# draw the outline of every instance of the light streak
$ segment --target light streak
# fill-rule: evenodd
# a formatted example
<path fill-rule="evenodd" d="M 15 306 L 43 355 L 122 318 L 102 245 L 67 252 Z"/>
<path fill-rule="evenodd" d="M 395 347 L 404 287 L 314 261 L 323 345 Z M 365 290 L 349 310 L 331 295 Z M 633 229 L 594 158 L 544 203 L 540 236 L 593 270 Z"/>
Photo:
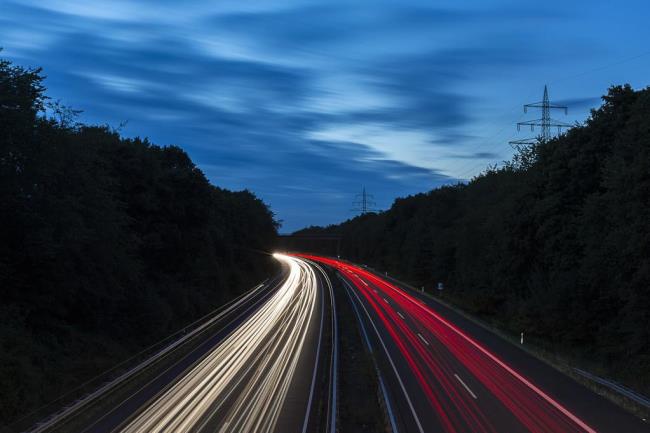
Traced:
<path fill-rule="evenodd" d="M 288 278 L 276 293 L 178 381 L 151 401 L 149 405 L 124 427 L 120 431 L 124 433 L 138 433 L 169 432 L 182 433 L 200 430 L 210 423 L 211 431 L 230 432 L 272 432 L 275 428 L 297 368 L 310 327 L 314 318 L 318 291 L 317 280 L 312 267 L 300 259 L 274 253 L 275 258 L 289 266 Z M 212 429 L 213 422 L 220 423 L 216 429 Z M 218 412 L 219 420 L 214 419 Z"/>
<path fill-rule="evenodd" d="M 492 432 L 499 431 L 494 421 L 477 403 L 475 395 L 454 371 L 454 365 L 457 361 L 484 387 L 503 404 L 528 431 L 541 433 L 556 432 L 595 432 L 592 428 L 547 393 L 455 325 L 438 314 L 421 300 L 376 275 L 361 268 L 335 260 L 313 256 L 303 256 L 336 268 L 363 296 L 393 340 L 422 389 L 428 397 L 444 432 L 450 432 L 468 429 L 475 432 Z M 419 332 L 413 332 L 399 311 L 392 307 L 393 305 L 411 317 L 417 328 L 435 339 L 427 341 Z M 436 345 L 429 345 L 429 341 L 437 341 Z M 390 305 L 385 297 L 391 298 Z"/>

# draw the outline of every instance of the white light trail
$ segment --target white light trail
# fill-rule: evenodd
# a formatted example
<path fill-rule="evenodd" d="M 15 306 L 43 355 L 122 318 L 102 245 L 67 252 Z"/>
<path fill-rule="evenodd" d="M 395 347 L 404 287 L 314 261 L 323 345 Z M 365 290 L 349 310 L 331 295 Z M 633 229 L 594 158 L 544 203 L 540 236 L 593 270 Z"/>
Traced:
<path fill-rule="evenodd" d="M 199 431 L 209 422 L 212 431 L 229 432 L 273 432 L 279 417 L 297 366 L 315 311 L 317 300 L 317 280 L 312 268 L 300 259 L 274 253 L 275 258 L 287 264 L 290 270 L 287 280 L 267 302 L 176 383 L 151 402 L 149 406 L 120 431 L 124 433 L 183 432 Z M 220 419 L 216 422 L 213 416 L 218 413 Z M 212 423 L 216 423 L 218 427 L 213 429 Z"/>

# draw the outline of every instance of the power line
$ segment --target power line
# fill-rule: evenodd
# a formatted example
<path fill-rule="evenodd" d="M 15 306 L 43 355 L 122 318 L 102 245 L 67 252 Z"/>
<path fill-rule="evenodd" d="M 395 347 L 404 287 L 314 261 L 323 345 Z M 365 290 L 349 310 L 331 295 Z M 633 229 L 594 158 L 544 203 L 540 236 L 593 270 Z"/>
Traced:
<path fill-rule="evenodd" d="M 569 110 L 566 106 L 554 104 L 550 102 L 548 94 L 548 86 L 545 84 L 542 101 L 523 105 L 523 114 L 518 118 L 520 119 L 528 113 L 528 109 L 541 109 L 542 113 L 542 117 L 538 119 L 519 121 L 516 123 L 518 132 L 522 126 L 529 127 L 533 131 L 536 126 L 541 128 L 541 134 L 537 137 L 532 137 L 521 139 L 508 141 L 508 143 L 513 149 L 518 150 L 522 146 L 528 146 L 543 141 L 549 141 L 552 135 L 552 128 L 557 128 L 559 133 L 562 128 L 570 128 L 574 125 L 551 118 L 551 109 L 563 110 L 567 116 Z M 467 172 L 460 173 L 463 176 L 486 163 L 482 162 L 473 167 Z M 503 130 L 503 127 L 495 136 L 500 134 Z"/>
<path fill-rule="evenodd" d="M 650 55 L 650 51 L 646 51 L 633 56 L 624 58 L 586 70 L 571 75 L 557 76 L 550 81 L 550 84 L 555 84 L 564 82 L 568 80 L 587 75 L 632 61 L 645 57 Z M 480 162 L 475 164 L 466 164 L 462 166 L 457 179 L 469 179 L 469 176 L 481 167 L 485 167 L 485 162 Z M 495 149 L 500 146 L 501 141 L 494 139 L 504 131 L 503 127 L 502 129 L 487 140 L 492 142 L 490 146 L 491 149 Z M 475 149 L 486 147 L 484 146 L 478 145 Z M 529 139 L 533 141 L 537 139 Z M 512 142 L 508 142 L 512 146 Z M 532 93 L 527 96 L 532 96 Z"/>

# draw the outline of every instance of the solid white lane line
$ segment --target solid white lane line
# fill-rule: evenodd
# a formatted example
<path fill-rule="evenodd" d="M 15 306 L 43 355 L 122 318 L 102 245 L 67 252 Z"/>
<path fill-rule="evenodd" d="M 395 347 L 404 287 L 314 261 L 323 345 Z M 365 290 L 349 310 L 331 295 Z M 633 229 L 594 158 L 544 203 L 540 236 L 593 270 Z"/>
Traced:
<path fill-rule="evenodd" d="M 386 407 L 391 426 L 391 433 L 399 433 L 395 416 L 394 415 L 392 406 L 381 372 L 378 367 L 374 355 L 372 355 L 375 368 Z M 369 353 L 373 354 L 373 349 L 367 334 L 366 327 L 362 319 L 356 304 L 352 298 L 350 291 L 351 289 L 349 285 L 345 280 L 341 280 L 349 288 L 345 290 L 353 309 L 359 325 L 365 338 L 366 345 Z"/>
<path fill-rule="evenodd" d="M 357 300 L 359 304 L 363 309 L 370 323 L 373 328 L 384 351 L 395 375 L 398 380 L 398 382 L 407 402 L 420 433 L 424 433 L 424 430 L 408 393 L 402 379 L 394 362 L 382 337 L 369 312 L 357 293 L 345 282 L 348 287 Z"/>
<path fill-rule="evenodd" d="M 380 386 L 383 396 L 387 411 L 391 426 L 391 433 L 399 433 L 395 416 L 394 415 L 391 403 L 388 397 L 388 393 L 383 380 L 381 376 L 378 371 L 378 377 Z"/>
<path fill-rule="evenodd" d="M 382 280 L 377 276 L 377 280 L 383 282 L 385 286 L 389 288 L 394 292 L 413 304 L 419 306 L 422 310 L 436 319 L 465 340 L 509 373 L 551 405 L 583 429 L 588 433 L 597 433 L 596 431 L 558 402 L 551 397 L 529 380 L 520 374 L 494 354 L 491 353 L 471 337 L 438 314 L 434 312 L 428 304 L 418 298 L 414 299 L 403 291 L 392 284 Z"/>
<path fill-rule="evenodd" d="M 181 358 L 145 384 L 123 400 L 125 402 L 133 398 L 139 392 L 148 386 L 161 376 L 174 368 L 182 362 L 188 355 L 189 357 L 191 353 Z M 228 322 L 223 328 L 227 328 L 249 312 L 267 301 L 270 296 L 262 297 L 249 306 L 242 312 Z M 98 423 L 114 412 L 115 408 L 105 413 L 82 431 L 82 433 L 86 433 L 93 430 L 96 424 Z M 141 406 L 144 407 L 149 406 L 150 402 L 154 401 L 165 391 L 166 387 L 151 398 L 146 403 Z M 111 432 L 121 431 L 121 429 L 127 422 L 125 421 Z M 30 433 L 37 433 L 36 429 L 29 432 Z M 262 286 L 261 285 L 256 287 L 256 289 Z"/>
<path fill-rule="evenodd" d="M 320 291 L 321 305 L 321 316 L 319 332 L 317 349 L 314 368 L 308 402 L 304 419 L 303 427 L 302 432 L 305 433 L 307 430 L 309 421 L 316 382 L 316 376 L 317 374 L 320 356 L 322 338 L 324 323 L 324 295 L 323 290 Z"/>
<path fill-rule="evenodd" d="M 516 371 L 495 355 L 490 352 L 458 328 L 454 326 L 448 321 L 438 314 L 432 311 L 428 305 L 422 301 L 416 302 L 400 290 L 395 287 L 388 285 L 393 291 L 412 303 L 418 305 L 427 313 L 442 323 L 492 360 L 534 392 L 562 413 L 587 432 L 590 433 L 597 433 L 596 431 L 558 402 L 553 399 L 538 387 Z"/>
<path fill-rule="evenodd" d="M 401 317 L 399 318 L 405 319 L 405 318 L 402 314 L 402 313 L 398 311 L 397 314 Z"/>
<path fill-rule="evenodd" d="M 224 418 L 230 423 L 220 431 L 272 431 L 275 427 L 298 363 L 316 307 L 317 291 L 315 275 L 312 269 L 300 260 L 284 256 L 279 256 L 289 265 L 290 273 L 281 288 L 255 313 L 245 321 L 198 364 L 148 406 L 121 431 L 137 433 L 149 433 L 159 431 L 171 431 L 187 433 L 205 425 L 210 408 L 221 406 L 243 378 L 247 378 L 248 382 Z M 247 373 L 254 365 L 259 367 L 249 380 Z M 263 357 L 272 353 L 274 357 Z"/>
<path fill-rule="evenodd" d="M 346 289 L 346 293 L 349 298 L 352 305 L 354 309 L 360 324 L 366 344 L 371 354 L 373 353 L 373 348 L 368 335 L 365 327 L 361 321 L 361 318 L 356 305 L 353 300 L 349 291 Z M 350 285 L 348 284 L 346 280 L 342 279 L 341 280 L 346 286 L 352 290 Z"/>
<path fill-rule="evenodd" d="M 338 406 L 338 352 L 338 328 L 336 306 L 335 297 L 332 283 L 329 277 L 323 268 L 319 264 L 315 264 L 323 275 L 327 283 L 329 290 L 331 304 L 332 332 L 332 355 L 330 375 L 330 393 L 331 401 L 329 409 L 330 413 L 329 422 L 330 427 L 329 429 L 330 433 L 336 433 L 337 429 L 337 422 L 338 416 L 337 412 Z"/>
<path fill-rule="evenodd" d="M 419 333 L 417 333 L 418 337 L 428 346 L 429 346 L 429 342 Z"/>
<path fill-rule="evenodd" d="M 203 324 L 192 330 L 174 342 L 165 347 L 158 352 L 132 368 L 115 379 L 103 385 L 97 390 L 86 396 L 80 399 L 46 421 L 36 425 L 29 433 L 39 433 L 54 425 L 81 408 L 104 393 L 109 391 L 115 386 L 145 368 L 158 359 L 164 356 L 183 343 L 197 335 L 209 326 L 234 309 L 237 308 L 256 293 L 261 288 L 265 286 L 267 280 L 213 311 L 200 318 L 184 328 L 189 328 L 208 318 L 211 314 L 217 314 Z M 125 363 L 142 354 L 151 349 L 155 344 L 150 347 L 145 349 L 124 362 Z M 98 419 L 96 422 L 104 418 L 108 413 Z M 119 364 L 112 368 L 120 367 L 123 364 Z M 127 398 L 127 400 L 131 398 L 135 393 Z M 86 429 L 90 429 L 91 425 Z"/>
<path fill-rule="evenodd" d="M 477 399 L 477 397 L 474 393 L 468 386 L 458 375 L 459 374 L 454 374 L 455 377 L 474 399 Z"/>
<path fill-rule="evenodd" d="M 308 263 L 318 269 L 327 284 L 330 296 L 331 314 L 332 344 L 329 381 L 328 418 L 329 428 L 325 429 L 331 433 L 336 433 L 337 424 L 336 422 L 338 417 L 337 413 L 338 403 L 338 380 L 337 376 L 338 368 L 338 329 L 335 296 L 333 286 L 329 277 L 322 265 L 314 261 L 308 259 Z"/>

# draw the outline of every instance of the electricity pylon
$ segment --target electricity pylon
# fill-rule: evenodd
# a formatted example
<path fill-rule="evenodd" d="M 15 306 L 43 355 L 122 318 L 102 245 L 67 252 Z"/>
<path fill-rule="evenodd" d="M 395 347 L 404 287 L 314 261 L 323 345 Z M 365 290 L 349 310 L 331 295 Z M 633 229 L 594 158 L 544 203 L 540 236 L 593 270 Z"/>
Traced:
<path fill-rule="evenodd" d="M 568 108 L 565 106 L 551 104 L 549 100 L 547 86 L 545 85 L 544 90 L 543 101 L 524 105 L 524 113 L 527 113 L 529 108 L 538 108 L 542 110 L 542 117 L 539 119 L 530 120 L 516 123 L 518 132 L 522 126 L 529 126 L 532 132 L 535 126 L 541 127 L 541 133 L 539 137 L 510 141 L 509 144 L 514 145 L 521 145 L 534 144 L 540 141 L 547 142 L 551 137 L 551 127 L 557 127 L 559 134 L 562 128 L 568 128 L 573 126 L 573 125 L 550 118 L 550 109 L 559 109 L 564 110 L 566 116 L 568 113 Z"/>
<path fill-rule="evenodd" d="M 350 211 L 358 212 L 362 215 L 371 212 L 375 212 L 376 210 L 374 207 L 376 206 L 373 195 L 365 193 L 367 192 L 364 186 L 361 194 L 357 194 L 353 203 L 353 209 Z"/>

